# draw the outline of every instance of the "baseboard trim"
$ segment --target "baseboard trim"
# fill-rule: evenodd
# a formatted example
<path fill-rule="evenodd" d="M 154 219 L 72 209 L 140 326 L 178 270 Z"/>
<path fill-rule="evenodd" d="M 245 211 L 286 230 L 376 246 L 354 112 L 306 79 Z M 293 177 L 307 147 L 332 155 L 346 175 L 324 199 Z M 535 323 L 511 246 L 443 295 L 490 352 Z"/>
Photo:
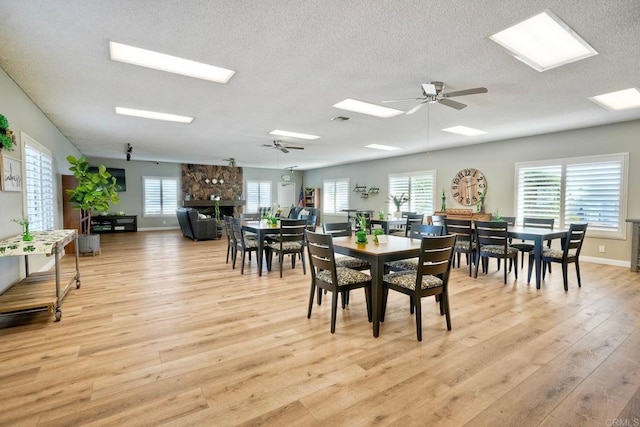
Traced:
<path fill-rule="evenodd" d="M 180 230 L 180 227 L 178 226 L 170 226 L 168 227 L 152 227 L 138 228 L 138 231 L 157 231 L 176 230 Z"/>
<path fill-rule="evenodd" d="M 580 260 L 593 263 L 609 265 L 630 268 L 631 266 L 630 261 L 619 260 L 602 258 L 585 256 L 580 256 Z"/>

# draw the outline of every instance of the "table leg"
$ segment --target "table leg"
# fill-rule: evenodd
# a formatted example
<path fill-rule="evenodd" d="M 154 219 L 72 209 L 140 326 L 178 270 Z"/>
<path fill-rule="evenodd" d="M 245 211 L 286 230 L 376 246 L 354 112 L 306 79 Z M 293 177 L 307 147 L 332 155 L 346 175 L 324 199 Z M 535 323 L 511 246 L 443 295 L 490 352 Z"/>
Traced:
<path fill-rule="evenodd" d="M 382 288 L 384 269 L 384 260 L 377 259 L 370 262 L 371 266 L 372 288 L 371 296 L 372 312 L 373 334 L 374 338 L 379 336 L 382 299 Z"/>
<path fill-rule="evenodd" d="M 258 269 L 259 276 L 262 276 L 263 262 L 264 244 L 265 234 L 263 230 L 258 230 L 257 232 L 258 244 L 258 255 L 257 253 L 258 261 L 257 259 L 259 271 Z"/>
<path fill-rule="evenodd" d="M 534 258 L 535 262 L 536 282 L 536 288 L 540 290 L 541 282 L 541 274 L 542 254 L 542 250 L 543 242 L 541 237 L 534 240 Z"/>

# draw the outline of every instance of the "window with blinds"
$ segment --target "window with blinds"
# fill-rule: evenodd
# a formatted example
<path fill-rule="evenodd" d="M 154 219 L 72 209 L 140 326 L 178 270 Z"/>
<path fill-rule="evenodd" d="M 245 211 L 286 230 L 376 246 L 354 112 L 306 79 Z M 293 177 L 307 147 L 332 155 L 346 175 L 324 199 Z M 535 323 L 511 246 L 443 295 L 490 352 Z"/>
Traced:
<path fill-rule="evenodd" d="M 323 180 L 323 213 L 328 214 L 344 214 L 343 210 L 349 208 L 349 200 L 350 186 L 349 179 L 335 179 L 331 180 Z"/>
<path fill-rule="evenodd" d="M 25 183 L 26 193 L 26 213 L 30 223 L 30 231 L 39 231 L 52 230 L 54 227 L 54 188 L 52 158 L 51 152 L 39 144 L 27 135 L 22 132 L 22 140 L 24 144 Z"/>
<path fill-rule="evenodd" d="M 610 155 L 565 159 L 552 161 L 520 163 L 516 164 L 517 183 L 516 187 L 517 213 L 519 222 L 524 216 L 554 218 L 559 228 L 568 228 L 571 222 L 589 222 L 589 234 L 599 237 L 624 238 L 624 219 L 621 214 L 626 211 L 626 190 L 628 159 L 628 153 Z"/>
<path fill-rule="evenodd" d="M 174 215 L 178 205 L 178 181 L 176 178 L 156 177 L 143 177 L 143 212 L 144 216 L 159 216 Z"/>
<path fill-rule="evenodd" d="M 407 174 L 399 174 L 389 175 L 389 194 L 398 198 L 403 194 L 410 199 L 400 207 L 400 211 L 409 211 L 431 215 L 435 211 L 434 207 L 435 189 L 435 171 L 424 171 L 422 172 L 415 172 Z M 396 211 L 396 206 L 390 199 L 388 203 L 388 208 L 390 212 Z"/>
<path fill-rule="evenodd" d="M 258 212 L 260 207 L 271 207 L 271 199 L 272 181 L 260 181 L 248 180 L 246 184 L 247 189 L 246 194 L 246 212 L 253 213 Z"/>

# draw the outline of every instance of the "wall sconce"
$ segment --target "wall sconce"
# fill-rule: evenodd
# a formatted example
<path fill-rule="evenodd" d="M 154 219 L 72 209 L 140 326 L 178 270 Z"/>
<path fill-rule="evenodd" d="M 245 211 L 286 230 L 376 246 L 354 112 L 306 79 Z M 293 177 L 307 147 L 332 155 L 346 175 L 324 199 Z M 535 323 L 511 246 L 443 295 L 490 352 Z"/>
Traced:
<path fill-rule="evenodd" d="M 133 147 L 128 142 L 127 146 L 126 155 L 126 160 L 129 161 L 131 160 L 132 149 Z"/>

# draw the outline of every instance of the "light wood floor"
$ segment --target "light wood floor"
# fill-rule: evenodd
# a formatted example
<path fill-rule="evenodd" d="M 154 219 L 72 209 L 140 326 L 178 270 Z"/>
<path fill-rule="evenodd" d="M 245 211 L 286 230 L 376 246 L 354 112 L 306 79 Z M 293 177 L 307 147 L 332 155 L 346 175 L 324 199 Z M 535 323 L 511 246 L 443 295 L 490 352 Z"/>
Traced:
<path fill-rule="evenodd" d="M 259 278 L 255 258 L 242 274 L 225 263 L 226 240 L 191 243 L 177 231 L 127 233 L 102 236 L 102 255 L 81 258 L 82 288 L 71 290 L 64 301 L 61 323 L 45 313 L 0 318 L 0 426 L 156 425 L 201 426 L 250 425 L 351 425 L 433 426 L 438 425 L 591 426 L 640 425 L 640 275 L 623 268 L 582 263 L 582 288 L 578 289 L 573 268 L 570 272 L 569 292 L 562 291 L 562 272 L 557 265 L 540 290 L 511 275 L 507 286 L 492 260 L 490 274 L 472 280 L 464 268 L 454 271 L 451 282 L 452 331 L 448 332 L 432 298 L 424 302 L 422 343 L 415 340 L 415 325 L 406 296 L 391 292 L 386 319 L 376 340 L 367 320 L 363 292 L 353 292 L 348 310 L 339 310 L 336 334 L 330 334 L 330 305 L 327 299 L 306 319 L 310 275 L 303 276 L 299 263 L 293 272 L 289 263 L 281 280 L 276 270 Z"/>

